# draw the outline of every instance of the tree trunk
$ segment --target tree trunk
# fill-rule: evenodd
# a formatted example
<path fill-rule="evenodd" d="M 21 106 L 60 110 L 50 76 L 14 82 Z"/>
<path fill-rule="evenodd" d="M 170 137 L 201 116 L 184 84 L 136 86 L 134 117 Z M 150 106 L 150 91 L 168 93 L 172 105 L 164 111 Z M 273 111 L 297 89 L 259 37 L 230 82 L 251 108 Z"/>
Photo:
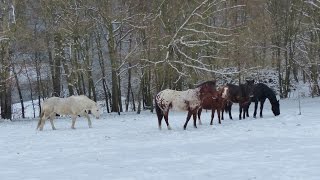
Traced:
<path fill-rule="evenodd" d="M 128 77 L 127 92 L 125 106 L 125 111 L 128 112 L 130 100 L 130 93 L 132 88 L 131 85 L 131 64 L 129 61 L 128 66 Z"/>
<path fill-rule="evenodd" d="M 111 21 L 111 20 L 108 19 L 107 22 L 108 38 L 109 36 L 108 43 L 108 48 L 109 56 L 111 63 L 112 73 L 111 71 L 112 87 L 112 97 L 111 112 L 118 112 L 119 116 L 120 115 L 119 102 L 119 89 L 117 71 L 118 65 L 116 55 L 115 42 L 113 29 L 113 25 Z"/>
<path fill-rule="evenodd" d="M 63 46 L 62 41 L 63 41 L 62 37 L 60 33 L 55 33 L 54 37 L 55 47 L 54 46 L 55 53 L 53 67 L 53 96 L 60 97 L 61 95 L 61 60 L 62 62 L 64 57 Z"/>
<path fill-rule="evenodd" d="M 96 42 L 98 53 L 98 58 L 101 70 L 102 76 L 102 80 L 103 90 L 105 98 L 106 108 L 107 106 L 107 112 L 110 113 L 109 104 L 109 98 L 107 90 L 109 88 L 107 88 L 106 75 L 105 65 L 103 57 L 102 49 L 101 44 L 101 37 L 98 31 L 96 34 Z"/>
<path fill-rule="evenodd" d="M 68 86 L 69 96 L 70 96 L 74 95 L 73 84 L 72 72 L 70 72 L 67 62 L 68 61 L 64 58 L 62 58 L 63 67 L 65 74 L 68 85 L 66 86 Z"/>
<path fill-rule="evenodd" d="M 15 70 L 15 65 L 13 65 L 12 68 L 12 70 L 14 74 L 15 79 L 18 92 L 19 96 L 19 98 L 21 106 L 22 118 L 25 118 L 25 111 L 23 98 L 20 85 L 19 82 L 17 74 Z"/>
<path fill-rule="evenodd" d="M 1 103 L 1 118 L 6 119 L 12 119 L 12 107 L 11 105 L 12 101 L 12 97 L 11 95 L 12 91 L 11 87 L 10 68 L 10 61 L 9 46 L 9 42 L 4 41 L 2 42 L 1 43 L 1 47 L 0 51 L 1 55 L 1 70 L 0 75 L 1 75 L 0 79 L 0 83 Z"/>

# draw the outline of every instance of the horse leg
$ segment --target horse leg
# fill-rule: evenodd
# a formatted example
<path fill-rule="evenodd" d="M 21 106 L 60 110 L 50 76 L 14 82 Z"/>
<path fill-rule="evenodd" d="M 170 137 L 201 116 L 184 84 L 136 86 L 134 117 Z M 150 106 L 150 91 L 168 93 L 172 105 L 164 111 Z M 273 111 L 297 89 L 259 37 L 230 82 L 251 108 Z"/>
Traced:
<path fill-rule="evenodd" d="M 243 112 L 242 111 L 243 114 L 243 119 L 247 118 L 246 117 L 246 105 L 244 105 L 242 106 Z"/>
<path fill-rule="evenodd" d="M 200 118 L 202 110 L 202 109 L 201 107 L 198 111 L 198 114 L 199 124 L 202 125 L 201 119 Z"/>
<path fill-rule="evenodd" d="M 194 128 L 197 128 L 196 122 L 197 118 L 197 112 L 196 109 L 194 113 L 192 113 L 193 115 L 194 124 Z"/>
<path fill-rule="evenodd" d="M 74 129 L 76 128 L 74 127 L 75 125 L 77 115 L 73 115 L 71 116 L 72 120 L 72 124 L 71 128 Z"/>
<path fill-rule="evenodd" d="M 210 125 L 213 125 L 213 122 L 215 110 L 216 109 L 212 108 L 212 112 L 211 117 Z"/>
<path fill-rule="evenodd" d="M 265 100 L 266 99 L 260 101 L 260 118 L 264 117 L 263 116 L 262 113 L 264 105 Z"/>
<path fill-rule="evenodd" d="M 239 120 L 243 119 L 242 118 L 242 106 L 239 102 Z"/>
<path fill-rule="evenodd" d="M 221 109 L 221 119 L 224 120 L 224 111 L 225 110 Z"/>
<path fill-rule="evenodd" d="M 256 118 L 257 110 L 258 105 L 258 101 L 256 100 L 255 99 L 255 104 L 253 117 Z"/>
<path fill-rule="evenodd" d="M 227 108 L 229 112 L 229 117 L 232 121 L 232 118 L 233 120 L 231 112 L 232 106 L 232 104 L 228 105 L 227 104 Z"/>
<path fill-rule="evenodd" d="M 42 118 L 39 130 L 42 131 L 44 127 L 45 124 L 45 120 L 47 119 L 43 118 Z"/>
<path fill-rule="evenodd" d="M 40 119 L 38 123 L 39 124 L 40 122 L 39 129 L 41 131 L 42 131 L 44 127 L 45 121 L 47 118 L 45 115 L 41 118 Z"/>
<path fill-rule="evenodd" d="M 50 115 L 50 122 L 53 130 L 57 130 L 56 129 L 54 125 L 53 121 L 56 115 L 55 113 L 52 115 Z"/>
<path fill-rule="evenodd" d="M 249 106 L 251 105 L 247 105 L 245 109 L 246 117 L 249 117 Z"/>
<path fill-rule="evenodd" d="M 163 114 L 158 114 L 157 112 L 158 122 L 158 127 L 160 131 L 162 128 L 161 126 L 162 120 L 164 116 Z"/>
<path fill-rule="evenodd" d="M 164 113 L 164 118 L 167 125 L 168 130 L 171 130 L 171 128 L 168 121 L 168 115 L 169 111 L 168 111 Z"/>
<path fill-rule="evenodd" d="M 220 108 L 217 108 L 217 112 L 218 116 L 219 124 L 221 124 L 220 114 L 221 112 Z"/>
<path fill-rule="evenodd" d="M 38 120 L 37 128 L 35 129 L 39 129 L 40 128 L 41 122 L 44 116 L 44 111 L 42 111 L 40 115 L 39 122 Z"/>
<path fill-rule="evenodd" d="M 226 110 L 227 104 L 227 100 L 223 100 L 223 102 L 222 102 L 220 107 L 221 109 L 222 118 L 220 119 L 224 120 L 224 112 L 228 112 Z"/>
<path fill-rule="evenodd" d="M 159 130 L 163 129 L 161 127 L 161 123 L 164 116 L 164 113 L 160 108 L 156 102 L 156 112 L 158 120 L 158 126 Z"/>
<path fill-rule="evenodd" d="M 88 123 L 89 128 L 92 128 L 92 124 L 91 120 L 89 116 L 85 111 L 83 114 L 84 117 L 85 115 L 86 119 L 87 117 Z"/>
<path fill-rule="evenodd" d="M 41 124 L 42 118 L 43 117 L 41 117 L 38 122 L 36 130 L 37 129 L 39 129 Z"/>
<path fill-rule="evenodd" d="M 187 125 L 189 120 L 190 120 L 192 114 L 191 111 L 188 111 L 188 113 L 186 121 L 183 127 L 184 127 L 184 130 L 186 130 Z"/>
<path fill-rule="evenodd" d="M 47 116 L 45 112 L 40 120 L 40 125 L 39 130 L 42 131 L 44 127 L 46 119 L 49 119 L 47 118 L 52 116 L 50 114 Z M 53 114 L 55 114 L 54 112 Z"/>
<path fill-rule="evenodd" d="M 243 107 L 243 119 L 247 118 L 246 117 L 246 107 Z"/>

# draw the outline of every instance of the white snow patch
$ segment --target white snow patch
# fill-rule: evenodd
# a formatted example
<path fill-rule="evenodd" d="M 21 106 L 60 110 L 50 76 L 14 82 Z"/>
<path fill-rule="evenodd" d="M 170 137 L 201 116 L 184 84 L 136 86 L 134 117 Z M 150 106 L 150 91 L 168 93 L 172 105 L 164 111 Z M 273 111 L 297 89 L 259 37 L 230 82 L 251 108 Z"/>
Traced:
<path fill-rule="evenodd" d="M 28 120 L 0 121 L 0 180 L 43 179 L 49 180 L 66 179 L 93 179 L 135 179 L 139 180 L 162 179 L 186 180 L 191 179 L 237 179 L 241 180 L 256 179 L 291 179 L 318 179 L 320 175 L 320 130 L 319 116 L 320 98 L 304 98 L 301 103 L 302 109 L 302 115 L 298 115 L 298 101 L 293 99 L 280 101 L 281 115 L 276 117 L 271 113 L 269 101 L 265 102 L 264 118 L 255 119 L 251 117 L 244 120 L 231 120 L 225 119 L 220 126 L 215 118 L 213 127 L 209 125 L 209 121 L 211 112 L 202 112 L 203 125 L 199 125 L 196 130 L 190 121 L 186 131 L 182 129 L 187 114 L 182 112 L 169 112 L 169 121 L 173 130 L 158 130 L 157 119 L 156 115 L 149 112 L 144 112 L 139 115 L 132 113 L 124 113 L 120 115 L 104 113 L 99 120 L 92 118 L 93 128 L 89 129 L 85 118 L 79 118 L 76 124 L 76 130 L 70 129 L 71 121 L 68 117 L 55 119 L 56 131 L 51 130 L 50 123 L 46 123 L 44 131 L 40 132 L 35 130 L 38 119 Z M 238 117 L 238 108 L 236 104 L 233 108 L 233 116 Z M 251 105 L 250 116 L 253 113 Z"/>

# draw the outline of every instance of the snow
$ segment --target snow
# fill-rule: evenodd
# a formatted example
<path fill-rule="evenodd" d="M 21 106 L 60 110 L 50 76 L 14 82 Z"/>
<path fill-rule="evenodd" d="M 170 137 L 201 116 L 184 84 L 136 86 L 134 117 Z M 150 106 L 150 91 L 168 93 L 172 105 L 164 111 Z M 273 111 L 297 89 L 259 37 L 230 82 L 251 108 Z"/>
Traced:
<path fill-rule="evenodd" d="M 182 130 L 187 113 L 179 112 L 170 112 L 169 121 L 173 130 L 166 130 L 164 122 L 162 131 L 158 130 L 156 115 L 149 112 L 143 112 L 139 115 L 131 112 L 120 115 L 104 113 L 99 120 L 92 118 L 93 128 L 89 129 L 85 118 L 79 118 L 76 123 L 76 130 L 70 129 L 71 123 L 70 117 L 55 119 L 56 131 L 51 130 L 50 122 L 46 122 L 43 132 L 35 131 L 38 119 L 16 120 L 12 121 L 0 120 L 0 180 L 34 180 L 41 179 L 52 180 L 61 179 L 76 180 L 89 179 L 93 180 L 100 179 L 124 180 L 165 179 L 185 180 L 194 179 L 236 179 L 240 180 L 259 179 L 309 179 L 318 179 L 320 175 L 320 130 L 319 116 L 320 98 L 303 98 L 301 103 L 302 115 L 298 115 L 298 101 L 294 99 L 280 100 L 281 115 L 277 117 L 273 116 L 269 102 L 265 102 L 264 117 L 255 119 L 251 117 L 244 120 L 230 120 L 226 118 L 220 126 L 215 118 L 213 127 L 209 125 L 210 112 L 202 112 L 202 124 L 196 130 L 190 121 L 186 131 Z M 237 106 L 233 106 L 233 116 L 237 118 Z M 250 116 L 253 111 L 251 105 Z"/>

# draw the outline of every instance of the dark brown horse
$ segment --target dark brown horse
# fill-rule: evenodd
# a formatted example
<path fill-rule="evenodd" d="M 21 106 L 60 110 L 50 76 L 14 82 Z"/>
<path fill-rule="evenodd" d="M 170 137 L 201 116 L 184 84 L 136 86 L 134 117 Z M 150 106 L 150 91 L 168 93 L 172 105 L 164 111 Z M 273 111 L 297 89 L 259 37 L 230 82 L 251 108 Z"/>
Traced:
<path fill-rule="evenodd" d="M 253 93 L 253 97 L 251 98 L 251 102 L 255 102 L 254 111 L 253 117 L 256 118 L 257 110 L 258 106 L 258 102 L 260 102 L 260 116 L 262 119 L 263 115 L 262 112 L 264 107 L 264 103 L 266 99 L 269 99 L 271 105 L 271 109 L 274 115 L 276 116 L 280 115 L 280 107 L 279 100 L 277 100 L 275 92 L 269 87 L 266 85 L 262 83 L 259 83 L 254 85 Z M 250 103 L 249 103 L 246 108 L 246 112 L 248 115 L 248 111 L 250 104 Z"/>
<path fill-rule="evenodd" d="M 229 111 L 229 118 L 232 119 L 231 110 L 231 109 L 232 103 L 237 103 L 239 103 L 239 118 L 241 121 L 242 117 L 243 117 L 244 120 L 246 116 L 246 110 L 250 102 L 250 98 L 253 96 L 254 80 L 247 80 L 245 84 L 240 84 L 239 86 L 231 84 L 227 84 L 224 88 L 227 93 L 227 100 L 231 102 L 231 103 L 227 103 L 226 107 L 225 108 L 228 113 Z M 249 117 L 248 113 L 247 116 L 248 117 Z"/>
<path fill-rule="evenodd" d="M 179 91 L 168 89 L 162 91 L 158 93 L 155 97 L 155 104 L 158 121 L 159 129 L 161 129 L 161 122 L 164 116 L 169 131 L 171 128 L 168 121 L 168 114 L 170 109 L 184 111 L 189 111 L 187 116 L 186 121 L 183 127 L 186 129 L 189 120 L 193 115 L 194 122 L 194 126 L 196 129 L 196 115 L 198 111 L 201 106 L 202 99 L 215 91 L 216 87 L 216 81 L 208 81 L 199 85 L 194 89 L 189 89 L 185 91 Z"/>
<path fill-rule="evenodd" d="M 198 114 L 199 124 L 202 124 L 200 117 L 201 115 L 202 109 L 211 110 L 212 110 L 210 125 L 213 125 L 213 122 L 215 110 L 217 110 L 218 120 L 219 120 L 219 124 L 221 124 L 221 113 L 223 110 L 227 102 L 227 101 L 226 97 L 223 96 L 227 95 L 224 93 L 225 88 L 221 88 L 216 91 L 215 91 L 211 94 L 210 94 L 203 98 L 201 107 L 198 111 Z M 223 118 L 223 114 L 222 112 L 222 116 Z"/>

